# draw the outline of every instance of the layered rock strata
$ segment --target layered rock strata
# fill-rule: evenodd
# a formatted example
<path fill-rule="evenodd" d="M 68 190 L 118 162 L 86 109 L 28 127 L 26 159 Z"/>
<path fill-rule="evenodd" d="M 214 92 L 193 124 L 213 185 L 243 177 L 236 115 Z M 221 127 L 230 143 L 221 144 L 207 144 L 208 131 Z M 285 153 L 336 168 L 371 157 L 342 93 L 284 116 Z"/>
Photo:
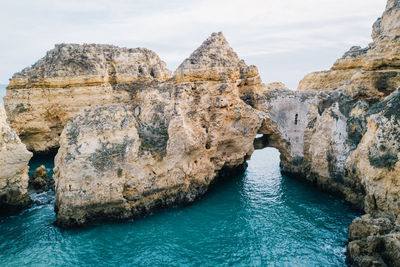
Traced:
<path fill-rule="evenodd" d="M 9 126 L 6 122 L 6 114 L 2 106 L 0 104 L 0 214 L 2 215 L 6 213 L 18 211 L 32 203 L 27 191 L 28 183 L 28 163 L 32 155 L 21 142 L 17 135 Z"/>
<path fill-rule="evenodd" d="M 400 86 L 400 19 L 400 4 L 399 0 L 389 0 L 387 4 L 386 9 L 382 17 L 377 20 L 374 25 L 372 35 L 373 41 L 367 48 L 353 47 L 338 60 L 334 64 L 329 71 L 325 71 L 312 73 L 304 77 L 299 83 L 298 90 L 319 90 L 330 91 L 339 89 L 343 89 L 355 91 L 360 91 L 360 96 L 365 98 L 376 97 L 384 98 Z"/>
<path fill-rule="evenodd" d="M 61 226 L 75 226 L 99 219 L 124 219 L 139 216 L 161 207 L 191 202 L 206 192 L 209 186 L 219 173 L 234 169 L 240 169 L 253 151 L 253 141 L 261 124 L 258 112 L 240 99 L 240 92 L 247 90 L 248 79 L 259 80 L 257 68 L 246 66 L 231 49 L 222 34 L 214 34 L 177 69 L 172 80 L 132 91 L 132 105 L 114 105 L 84 111 L 67 124 L 60 138 L 60 148 L 55 160 L 56 202 L 57 224 Z M 207 72 L 202 76 L 198 70 L 202 70 L 205 58 L 212 59 L 216 63 L 206 62 L 214 66 L 211 77 Z M 254 82 L 251 86 L 264 86 Z"/>
<path fill-rule="evenodd" d="M 71 119 L 83 108 L 104 106 L 110 104 L 130 103 L 130 95 L 125 89 L 135 90 L 142 87 L 148 83 L 166 80 L 171 76 L 170 72 L 156 54 L 150 50 L 143 48 L 130 49 L 107 45 L 86 44 L 82 45 L 72 44 L 59 44 L 35 64 L 14 75 L 7 88 L 7 94 L 4 99 L 5 107 L 10 125 L 18 134 L 29 150 L 36 152 L 45 152 L 59 147 L 59 137 L 66 123 Z"/>
<path fill-rule="evenodd" d="M 299 91 L 293 92 L 278 83 L 265 86 L 261 83 L 256 67 L 246 65 L 232 50 L 221 33 L 214 34 L 183 62 L 170 79 L 166 80 L 167 75 L 156 78 L 147 77 L 135 82 L 114 83 L 110 96 L 122 95 L 85 110 L 83 102 L 76 111 L 76 116 L 68 122 L 60 137 L 60 149 L 55 161 L 56 200 L 57 224 L 65 227 L 81 225 L 100 219 L 125 219 L 142 215 L 161 207 L 191 202 L 203 194 L 218 175 L 234 170 L 241 170 L 254 149 L 272 146 L 280 150 L 282 171 L 315 184 L 325 190 L 339 195 L 368 214 L 354 221 L 349 230 L 348 263 L 356 265 L 399 265 L 400 243 L 398 238 L 399 190 L 399 124 L 398 57 L 399 0 L 389 1 L 384 15 L 374 26 L 374 42 L 365 50 L 353 49 L 337 62 L 330 72 L 310 74 L 300 84 Z M 58 135 L 51 135 L 49 139 L 56 138 L 58 143 Z M 33 144 L 41 144 L 31 138 Z"/>

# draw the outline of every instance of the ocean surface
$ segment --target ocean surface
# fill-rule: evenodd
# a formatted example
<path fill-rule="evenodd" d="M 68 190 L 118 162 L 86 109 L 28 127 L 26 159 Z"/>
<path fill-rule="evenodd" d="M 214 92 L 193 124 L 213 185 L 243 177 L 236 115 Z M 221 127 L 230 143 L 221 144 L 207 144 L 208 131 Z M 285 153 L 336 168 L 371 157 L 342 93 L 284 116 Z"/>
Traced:
<path fill-rule="evenodd" d="M 33 199 L 48 204 L 36 205 L 16 216 L 0 217 L 0 266 L 218 266 L 343 266 L 345 262 L 345 245 L 348 225 L 359 214 L 351 209 L 346 203 L 301 182 L 281 175 L 279 167 L 279 152 L 271 147 L 254 153 L 244 174 L 218 183 L 199 201 L 190 206 L 173 208 L 156 213 L 135 221 L 100 224 L 81 229 L 63 230 L 52 225 L 56 215 L 53 210 L 54 193 L 45 193 L 32 195 Z M 44 163 L 49 170 L 53 167 L 52 158 L 35 158 L 29 165 L 36 167 Z"/>

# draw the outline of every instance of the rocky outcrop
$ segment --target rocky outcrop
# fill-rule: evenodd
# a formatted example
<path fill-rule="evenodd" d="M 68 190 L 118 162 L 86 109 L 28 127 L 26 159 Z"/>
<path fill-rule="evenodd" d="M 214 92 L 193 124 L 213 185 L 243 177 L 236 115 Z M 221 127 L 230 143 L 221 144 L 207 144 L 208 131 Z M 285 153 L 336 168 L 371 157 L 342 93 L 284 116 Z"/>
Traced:
<path fill-rule="evenodd" d="M 174 79 L 179 82 L 191 82 L 208 80 L 211 81 L 240 80 L 245 85 L 261 84 L 261 80 L 258 74 L 258 69 L 254 66 L 247 66 L 244 61 L 239 59 L 237 55 L 229 45 L 221 32 L 217 33 L 213 33 L 209 38 L 182 63 L 174 73 Z"/>
<path fill-rule="evenodd" d="M 330 71 L 315 73 L 306 76 L 299 84 L 299 90 L 323 90 L 328 97 L 321 97 L 318 105 L 319 115 L 310 124 L 304 135 L 304 157 L 301 163 L 301 173 L 304 178 L 312 181 L 328 191 L 338 193 L 368 214 L 355 220 L 349 228 L 348 263 L 357 266 L 400 266 L 399 188 L 400 178 L 400 146 L 399 127 L 400 121 L 399 112 L 400 94 L 397 88 L 400 84 L 400 48 L 399 44 L 400 28 L 400 0 L 390 0 L 382 17 L 374 24 L 372 37 L 374 41 L 367 49 L 353 48 L 334 64 Z"/>
<path fill-rule="evenodd" d="M 360 97 L 369 98 L 384 98 L 400 86 L 400 37 L 400 4 L 399 0 L 390 0 L 382 17 L 377 20 L 374 25 L 372 34 L 373 42 L 366 48 L 356 47 L 352 47 L 341 59 L 337 60 L 329 71 L 316 72 L 309 74 L 299 83 L 298 90 L 319 90 L 330 91 L 340 89 L 359 91 Z"/>
<path fill-rule="evenodd" d="M 393 266 L 400 265 L 400 165 L 400 88 L 383 101 L 373 106 L 368 112 L 368 121 L 367 130 L 356 150 L 354 150 L 347 161 L 348 169 L 352 171 L 351 176 L 358 178 L 365 189 L 364 209 L 368 214 L 360 219 L 356 219 L 349 228 L 349 263 L 365 267 L 365 262 L 381 262 Z"/>
<path fill-rule="evenodd" d="M 97 107 L 111 104 L 126 103 L 131 102 L 131 94 L 124 89 L 136 90 L 148 83 L 166 80 L 171 76 L 170 72 L 155 53 L 147 49 L 142 48 L 130 49 L 107 45 L 87 44 L 83 45 L 71 44 L 60 44 L 48 52 L 46 56 L 33 65 L 14 75 L 7 88 L 7 94 L 4 99 L 5 106 L 10 125 L 18 134 L 29 150 L 37 152 L 45 152 L 58 147 L 59 137 L 66 123 L 78 113 L 82 108 Z"/>
<path fill-rule="evenodd" d="M 365 99 L 351 90 L 338 90 L 331 92 L 276 90 L 267 90 L 261 95 L 254 94 L 249 98 L 252 106 L 263 114 L 263 123 L 259 131 L 263 136 L 255 140 L 255 148 L 270 146 L 278 148 L 281 153 L 281 170 L 292 177 L 300 178 L 316 185 L 323 190 L 341 196 L 356 207 L 365 211 L 368 215 L 354 221 L 349 230 L 348 262 L 357 266 L 398 266 L 400 262 L 400 227 L 399 223 L 400 161 L 400 118 L 400 88 L 383 100 L 369 98 Z"/>
<path fill-rule="evenodd" d="M 30 177 L 29 182 L 29 187 L 35 191 L 37 192 L 41 192 L 50 190 L 54 190 L 54 180 L 50 177 L 49 176 L 44 165 L 41 165 L 41 166 L 37 168 L 32 176 Z"/>
<path fill-rule="evenodd" d="M 11 212 L 15 212 L 29 205 L 31 201 L 27 191 L 28 183 L 28 170 L 29 168 L 27 164 L 32 156 L 32 153 L 28 152 L 24 144 L 22 144 L 16 133 L 12 130 L 6 122 L 6 115 L 2 106 L 0 104 L 0 214 L 3 214 Z"/>
<path fill-rule="evenodd" d="M 125 219 L 142 215 L 161 207 L 191 202 L 206 192 L 209 186 L 218 176 L 233 170 L 242 170 L 254 147 L 258 149 L 268 146 L 277 147 L 281 153 L 282 172 L 314 184 L 326 191 L 339 195 L 357 207 L 366 211 L 368 215 L 355 221 L 349 232 L 348 262 L 357 265 L 382 263 L 395 266 L 398 261 L 397 221 L 399 145 L 398 130 L 398 91 L 394 91 L 384 100 L 380 94 L 349 88 L 321 91 L 310 90 L 290 91 L 281 83 L 262 85 L 256 67 L 245 65 L 231 49 L 221 33 L 214 34 L 177 69 L 172 79 L 164 82 L 150 83 L 138 90 L 128 88 L 131 101 L 129 105 L 113 105 L 84 111 L 68 123 L 61 136 L 55 171 L 57 224 L 66 227 L 82 225 L 94 220 L 105 219 Z M 365 230 L 359 230 L 360 226 L 369 225 Z M 256 134 L 263 134 L 257 139 Z"/>
<path fill-rule="evenodd" d="M 129 62 L 139 71 L 118 80 L 118 72 L 104 63 L 115 61 L 98 59 L 107 71 L 99 76 L 108 78 L 103 88 L 110 86 L 107 101 L 97 101 L 92 107 L 83 101 L 72 104 L 73 110 L 65 106 L 61 112 L 51 110 L 50 114 L 57 114 L 58 124 L 51 123 L 47 132 L 38 127 L 49 118 L 40 113 L 40 123 L 30 127 L 24 140 L 38 151 L 61 145 L 55 161 L 56 202 L 57 224 L 64 227 L 77 226 L 101 219 L 125 219 L 143 215 L 157 208 L 191 202 L 206 192 L 210 184 L 218 177 L 233 170 L 242 171 L 254 148 L 277 147 L 281 153 L 281 166 L 284 173 L 303 179 L 329 192 L 339 195 L 368 214 L 354 221 L 349 231 L 348 262 L 355 265 L 398 265 L 399 261 L 399 174 L 400 140 L 399 135 L 399 103 L 398 57 L 399 1 L 390 1 L 382 18 L 374 25 L 373 42 L 366 50 L 353 49 L 337 62 L 330 72 L 310 74 L 300 84 L 299 91 L 290 91 L 281 83 L 262 85 L 256 66 L 247 66 L 234 52 L 221 33 L 212 34 L 193 54 L 180 65 L 171 78 L 153 71 L 140 71 L 136 61 Z M 11 96 L 19 91 L 18 80 L 16 75 L 14 86 L 10 82 L 8 108 L 11 112 Z M 54 56 L 52 65 L 58 66 L 63 57 Z M 44 106 L 48 107 L 60 100 L 50 99 Z M 50 69 L 46 77 L 56 75 Z M 49 145 L 43 145 L 46 138 L 51 141 Z M 57 133 L 66 125 L 59 138 Z M 70 98 L 80 98 L 74 92 Z M 29 115 L 20 119 L 29 121 Z M 59 119 L 62 114 L 67 114 L 63 120 Z M 100 91 L 96 91 L 93 98 L 97 97 Z M 80 76 L 72 72 L 71 77 Z M 85 88 L 95 88 L 86 84 Z M 100 73 L 96 66 L 95 73 Z"/>
<path fill-rule="evenodd" d="M 258 70 L 254 67 L 245 65 L 231 49 L 222 34 L 214 34 L 177 69 L 172 80 L 152 85 L 135 91 L 131 105 L 113 105 L 84 111 L 67 124 L 61 135 L 60 148 L 55 160 L 56 201 L 57 225 L 68 227 L 82 225 L 93 220 L 106 219 L 124 219 L 139 216 L 161 207 L 192 202 L 207 191 L 208 187 L 218 176 L 235 169 L 243 170 L 243 166 L 253 150 L 253 141 L 261 124 L 260 114 L 240 99 L 240 95 L 249 90 L 247 80 L 258 77 Z M 264 87 L 255 78 L 252 87 Z M 212 72 L 201 72 L 209 66 L 215 66 Z M 219 58 L 215 51 L 223 55 Z"/>
<path fill-rule="evenodd" d="M 285 89 L 265 90 L 263 95 L 253 94 L 250 98 L 251 105 L 264 115 L 262 126 L 258 132 L 263 135 L 263 147 L 269 146 L 277 148 L 281 154 L 281 171 L 295 177 L 300 177 L 316 185 L 325 191 L 339 195 L 343 197 L 357 207 L 363 208 L 364 189 L 360 184 L 359 179 L 347 176 L 346 162 L 352 151 L 356 149 L 366 130 L 367 124 L 366 115 L 371 103 L 362 99 L 346 90 L 338 90 L 334 92 L 296 91 Z"/>

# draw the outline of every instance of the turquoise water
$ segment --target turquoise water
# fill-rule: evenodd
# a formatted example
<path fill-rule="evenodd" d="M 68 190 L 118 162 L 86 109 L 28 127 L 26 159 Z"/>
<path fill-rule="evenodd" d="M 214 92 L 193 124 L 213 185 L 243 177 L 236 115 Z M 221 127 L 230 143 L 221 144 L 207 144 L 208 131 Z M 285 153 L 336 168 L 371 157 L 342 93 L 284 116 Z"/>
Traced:
<path fill-rule="evenodd" d="M 279 170 L 279 153 L 274 149 L 268 148 L 254 153 L 245 174 L 217 184 L 201 200 L 190 206 L 183 208 L 175 208 L 156 213 L 136 221 L 98 225 L 82 229 L 62 230 L 51 225 L 55 217 L 52 204 L 36 205 L 16 216 L 0 218 L 0 266 L 218 266 L 238 265 L 255 266 L 343 266 L 347 228 L 357 213 L 351 210 L 347 204 L 331 196 L 321 193 L 299 181 L 282 176 Z M 53 194 L 46 193 L 33 196 L 44 203 L 54 198 Z"/>

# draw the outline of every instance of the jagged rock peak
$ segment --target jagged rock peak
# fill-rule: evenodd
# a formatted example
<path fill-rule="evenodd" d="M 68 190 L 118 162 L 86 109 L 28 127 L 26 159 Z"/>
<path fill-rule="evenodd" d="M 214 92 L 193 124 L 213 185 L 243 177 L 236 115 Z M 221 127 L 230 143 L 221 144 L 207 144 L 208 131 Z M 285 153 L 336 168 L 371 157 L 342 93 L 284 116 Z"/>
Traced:
<path fill-rule="evenodd" d="M 334 64 L 329 71 L 310 73 L 299 83 L 298 90 L 319 90 L 330 91 L 340 89 L 344 89 L 359 92 L 366 98 L 377 97 L 384 98 L 396 89 L 400 84 L 400 39 L 397 37 L 400 36 L 400 0 L 389 0 L 386 6 L 386 9 L 382 16 L 374 23 L 372 33 L 373 42 L 369 44 L 365 49 L 358 46 L 354 46 L 339 59 Z"/>
<path fill-rule="evenodd" d="M 388 0 L 385 11 L 381 17 L 374 23 L 373 28 L 372 37 L 375 42 L 380 38 L 389 38 L 393 39 L 400 34 L 400 0 Z"/>
<path fill-rule="evenodd" d="M 243 60 L 241 60 L 231 47 L 222 33 L 221 31 L 217 33 L 212 33 L 211 36 L 204 41 L 201 46 L 192 53 L 189 58 L 185 59 L 175 72 L 175 79 L 181 81 L 187 81 L 210 80 L 220 81 L 225 79 L 234 80 L 240 79 L 243 75 L 249 78 L 256 77 L 258 74 L 258 69 L 254 66 L 247 66 Z"/>
<path fill-rule="evenodd" d="M 155 52 L 145 48 L 121 48 L 117 46 L 98 44 L 69 44 L 64 43 L 60 44 L 56 44 L 54 49 L 52 49 L 41 59 L 31 66 L 24 69 L 14 75 L 10 83 L 10 88 L 15 84 L 20 84 L 26 82 L 26 79 L 32 80 L 43 79 L 51 79 L 71 77 L 75 79 L 80 76 L 99 77 L 106 77 L 113 75 L 124 80 L 147 79 L 158 79 L 163 80 L 169 78 L 171 74 L 164 63 Z"/>

